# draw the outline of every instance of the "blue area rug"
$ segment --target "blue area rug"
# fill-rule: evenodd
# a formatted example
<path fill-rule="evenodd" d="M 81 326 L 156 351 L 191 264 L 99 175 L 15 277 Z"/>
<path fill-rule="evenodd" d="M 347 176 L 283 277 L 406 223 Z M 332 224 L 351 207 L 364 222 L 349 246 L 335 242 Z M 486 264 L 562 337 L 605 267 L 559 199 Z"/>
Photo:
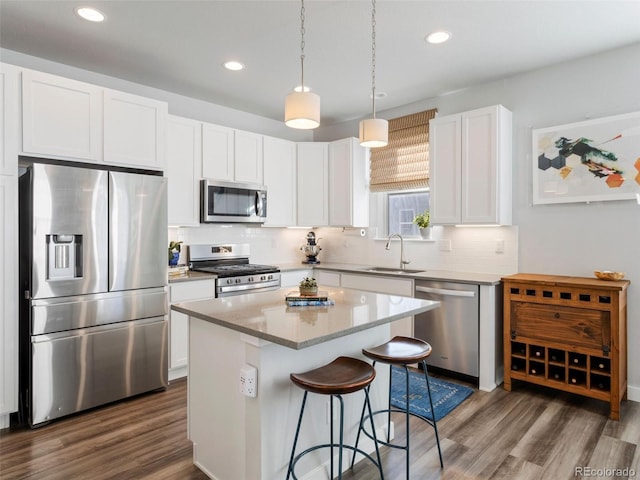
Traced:
<path fill-rule="evenodd" d="M 436 421 L 440 420 L 454 409 L 473 393 L 472 388 L 429 376 L 429 380 Z M 409 411 L 429 419 L 433 419 L 428 396 L 424 372 L 415 372 L 410 370 L 409 389 Z M 406 409 L 406 393 L 404 369 L 393 366 L 392 370 L 391 389 L 391 405 L 400 409 Z"/>

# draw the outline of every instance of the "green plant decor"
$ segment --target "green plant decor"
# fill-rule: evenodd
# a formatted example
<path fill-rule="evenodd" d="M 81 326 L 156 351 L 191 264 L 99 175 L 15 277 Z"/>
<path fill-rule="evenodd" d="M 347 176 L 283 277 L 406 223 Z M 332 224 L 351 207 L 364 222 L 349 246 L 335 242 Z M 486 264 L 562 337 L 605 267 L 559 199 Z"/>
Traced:
<path fill-rule="evenodd" d="M 302 288 L 313 288 L 318 286 L 316 279 L 312 277 L 305 277 L 304 279 L 300 281 L 299 286 Z"/>
<path fill-rule="evenodd" d="M 181 247 L 182 241 L 177 241 L 177 242 L 172 240 L 169 244 L 168 249 L 168 260 L 171 261 L 173 256 L 174 251 L 175 252 L 179 252 L 181 251 Z"/>
<path fill-rule="evenodd" d="M 413 218 L 413 223 L 417 225 L 420 229 L 428 228 L 430 224 L 430 213 L 427 209 L 423 213 L 416 215 L 414 219 Z"/>

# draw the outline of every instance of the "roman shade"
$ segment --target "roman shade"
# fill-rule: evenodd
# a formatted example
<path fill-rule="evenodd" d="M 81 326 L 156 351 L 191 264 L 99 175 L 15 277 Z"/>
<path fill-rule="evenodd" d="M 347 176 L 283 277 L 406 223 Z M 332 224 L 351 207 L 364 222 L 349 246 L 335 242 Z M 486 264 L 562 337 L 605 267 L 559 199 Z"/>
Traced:
<path fill-rule="evenodd" d="M 429 120 L 434 119 L 438 109 L 433 109 L 389 120 L 389 131 L 388 146 L 371 149 L 370 160 L 370 191 L 375 192 L 424 188 L 428 187 L 429 171 Z"/>

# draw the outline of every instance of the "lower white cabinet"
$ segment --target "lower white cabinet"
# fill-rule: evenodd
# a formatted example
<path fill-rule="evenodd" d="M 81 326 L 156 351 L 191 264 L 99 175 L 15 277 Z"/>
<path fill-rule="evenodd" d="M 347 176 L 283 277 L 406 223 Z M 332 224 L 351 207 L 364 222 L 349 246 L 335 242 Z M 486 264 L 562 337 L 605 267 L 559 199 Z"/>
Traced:
<path fill-rule="evenodd" d="M 329 271 L 325 270 L 315 270 L 314 275 L 319 285 L 322 285 L 332 287 L 340 287 L 341 274 L 338 272 Z"/>
<path fill-rule="evenodd" d="M 169 346 L 169 380 L 179 378 L 187 375 L 188 361 L 188 316 L 182 313 L 174 311 L 170 311 Z M 183 281 L 170 284 L 170 304 L 188 301 L 208 299 L 215 298 L 215 279 L 205 279 L 203 280 Z"/>
<path fill-rule="evenodd" d="M 0 428 L 8 427 L 6 415 L 17 410 L 18 406 L 18 262 L 17 250 L 18 244 L 17 214 L 18 210 L 18 181 L 17 176 L 6 176 L 0 175 L 0 240 L 4 254 L 0 256 Z"/>
<path fill-rule="evenodd" d="M 306 277 L 313 277 L 313 270 L 309 268 L 310 269 L 305 269 L 281 272 L 281 287 L 298 287 L 300 281 Z"/>
<path fill-rule="evenodd" d="M 412 279 L 398 279 L 387 276 L 363 275 L 341 273 L 340 286 L 346 288 L 350 288 L 371 291 L 379 293 L 409 297 L 414 297 L 414 283 Z M 399 335 L 413 337 L 413 317 L 408 317 L 391 322 L 391 337 Z"/>

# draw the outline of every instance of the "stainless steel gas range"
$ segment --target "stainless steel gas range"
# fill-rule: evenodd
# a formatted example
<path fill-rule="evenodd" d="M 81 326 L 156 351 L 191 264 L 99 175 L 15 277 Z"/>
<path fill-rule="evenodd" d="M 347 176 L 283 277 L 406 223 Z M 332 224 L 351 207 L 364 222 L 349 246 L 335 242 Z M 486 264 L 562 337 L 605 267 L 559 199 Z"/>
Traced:
<path fill-rule="evenodd" d="M 216 287 L 216 297 L 221 297 L 273 290 L 280 288 L 280 269 L 276 266 L 253 264 L 249 263 L 250 246 L 246 244 L 198 244 L 187 246 L 187 256 L 190 270 L 209 273 L 217 275 L 215 283 Z"/>

